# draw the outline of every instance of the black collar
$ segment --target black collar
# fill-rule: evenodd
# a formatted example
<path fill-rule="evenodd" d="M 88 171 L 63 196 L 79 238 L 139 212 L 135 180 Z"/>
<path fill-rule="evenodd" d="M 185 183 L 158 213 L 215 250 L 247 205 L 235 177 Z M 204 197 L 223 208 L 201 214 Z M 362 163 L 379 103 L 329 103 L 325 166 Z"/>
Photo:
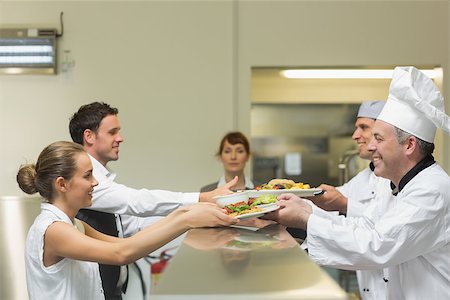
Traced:
<path fill-rule="evenodd" d="M 372 172 L 376 169 L 375 168 L 373 162 L 370 162 L 369 167 Z"/>
<path fill-rule="evenodd" d="M 423 170 L 427 168 L 435 163 L 434 157 L 430 154 L 425 157 L 416 165 L 409 171 L 408 171 L 400 181 L 398 188 L 391 182 L 392 195 L 396 196 L 402 190 L 404 186 Z"/>

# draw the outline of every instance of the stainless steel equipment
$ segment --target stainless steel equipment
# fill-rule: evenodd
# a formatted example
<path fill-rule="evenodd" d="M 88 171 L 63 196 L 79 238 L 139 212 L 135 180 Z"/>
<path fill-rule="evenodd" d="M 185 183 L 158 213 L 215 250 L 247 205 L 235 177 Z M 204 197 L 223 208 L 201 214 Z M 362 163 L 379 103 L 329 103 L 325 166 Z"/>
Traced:
<path fill-rule="evenodd" d="M 0 289 L 0 299 L 17 300 L 21 300 L 28 299 L 25 272 L 24 251 L 26 236 L 29 228 L 40 211 L 40 204 L 43 198 L 37 197 L 1 196 L 0 199 Z"/>
<path fill-rule="evenodd" d="M 327 104 L 259 105 L 253 104 L 251 114 L 251 123 L 252 129 L 251 134 L 252 160 L 252 174 L 255 182 L 262 183 L 274 178 L 286 178 L 307 183 L 313 186 L 317 186 L 323 183 L 338 185 L 338 173 L 337 166 L 345 152 L 356 148 L 356 144 L 351 137 L 354 130 L 354 125 L 359 104 Z M 292 154 L 296 154 L 300 159 L 300 164 L 296 165 L 298 172 L 293 172 L 289 164 L 294 162 L 288 159 Z"/>
<path fill-rule="evenodd" d="M 348 150 L 350 151 L 346 151 L 339 164 L 338 163 L 339 176 L 338 185 L 340 186 L 349 181 L 354 174 L 350 174 L 350 170 L 349 169 L 351 160 L 359 156 L 359 151 L 357 150 Z"/>

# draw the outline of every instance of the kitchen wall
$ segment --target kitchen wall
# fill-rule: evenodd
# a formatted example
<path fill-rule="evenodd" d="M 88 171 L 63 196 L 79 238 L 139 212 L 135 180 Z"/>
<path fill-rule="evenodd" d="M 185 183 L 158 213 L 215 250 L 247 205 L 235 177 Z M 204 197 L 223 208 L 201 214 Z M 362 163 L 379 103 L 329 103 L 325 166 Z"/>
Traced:
<path fill-rule="evenodd" d="M 59 139 L 69 139 L 67 127 L 68 118 L 80 105 L 96 100 L 104 100 L 119 108 L 125 142 L 122 147 L 120 161 L 111 165 L 119 174 L 119 180 L 137 187 L 148 186 L 193 192 L 204 184 L 214 180 L 221 174 L 221 167 L 213 155 L 221 136 L 228 130 L 237 129 L 250 133 L 250 86 L 251 68 L 260 66 L 439 65 L 444 67 L 444 87 L 449 83 L 447 67 L 449 59 L 449 4 L 444 1 L 160 1 L 100 1 L 94 2 L 56 1 L 0 2 L 0 25 L 12 27 L 27 24 L 59 27 L 59 11 L 64 11 L 65 31 L 59 42 L 59 52 L 70 50 L 76 66 L 68 73 L 51 76 L 0 76 L 0 124 L 4 129 L 1 134 L 3 144 L 1 148 L 0 189 L 3 194 L 18 194 L 14 177 L 19 164 L 34 160 L 44 145 Z M 450 159 L 447 155 L 443 163 L 450 170 Z M 445 136 L 444 144 L 448 154 L 449 139 Z M 448 104 L 448 90 L 444 90 Z"/>
<path fill-rule="evenodd" d="M 12 27 L 26 24 L 59 27 L 59 12 L 64 11 L 64 35 L 58 42 L 60 56 L 64 50 L 69 50 L 76 64 L 70 72 L 53 76 L 0 76 L 0 104 L 1 148 L 0 194 L 19 194 L 14 175 L 21 163 L 34 161 L 43 147 L 53 141 L 70 139 L 68 128 L 69 117 L 83 104 L 98 100 L 105 101 L 118 108 L 125 141 L 121 147 L 120 162 L 111 164 L 121 182 L 137 187 L 165 188 L 180 191 L 198 191 L 200 187 L 217 179 L 221 173 L 221 167 L 214 156 L 222 135 L 235 127 L 234 68 L 233 3 L 224 1 L 218 2 L 156 2 L 100 1 L 96 2 L 35 1 L 31 2 L 0 2 L 0 26 Z"/>

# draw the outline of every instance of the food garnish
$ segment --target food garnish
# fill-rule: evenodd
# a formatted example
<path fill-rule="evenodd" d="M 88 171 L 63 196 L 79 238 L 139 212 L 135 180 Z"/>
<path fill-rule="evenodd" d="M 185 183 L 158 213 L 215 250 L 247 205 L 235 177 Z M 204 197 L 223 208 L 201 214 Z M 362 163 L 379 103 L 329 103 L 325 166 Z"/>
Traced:
<path fill-rule="evenodd" d="M 224 208 L 229 215 L 234 217 L 234 216 L 263 211 L 262 210 L 262 209 L 255 206 L 251 206 L 244 202 L 233 203 L 235 204 L 226 205 Z"/>
<path fill-rule="evenodd" d="M 286 179 L 273 179 L 268 182 L 257 187 L 256 186 L 256 190 L 270 190 L 291 189 L 309 189 L 311 188 L 309 184 L 307 184 L 300 182 L 297 183 L 292 180 Z"/>
<path fill-rule="evenodd" d="M 250 198 L 249 201 L 249 205 L 251 206 L 255 206 L 265 204 L 275 203 L 277 200 L 277 199 L 276 195 L 263 195 L 256 198 Z"/>

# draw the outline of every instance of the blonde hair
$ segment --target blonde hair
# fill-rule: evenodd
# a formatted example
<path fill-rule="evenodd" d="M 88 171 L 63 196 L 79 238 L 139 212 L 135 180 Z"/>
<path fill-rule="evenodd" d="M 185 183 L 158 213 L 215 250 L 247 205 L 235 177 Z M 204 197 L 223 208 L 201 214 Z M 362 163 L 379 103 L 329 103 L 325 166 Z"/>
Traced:
<path fill-rule="evenodd" d="M 54 195 L 53 184 L 55 178 L 62 177 L 70 181 L 76 170 L 76 155 L 85 151 L 81 145 L 66 141 L 59 141 L 51 144 L 44 148 L 40 154 L 36 163 L 37 164 L 26 164 L 21 166 L 17 175 L 17 181 L 21 190 L 28 194 L 33 194 L 37 192 L 45 199 L 51 202 Z"/>

